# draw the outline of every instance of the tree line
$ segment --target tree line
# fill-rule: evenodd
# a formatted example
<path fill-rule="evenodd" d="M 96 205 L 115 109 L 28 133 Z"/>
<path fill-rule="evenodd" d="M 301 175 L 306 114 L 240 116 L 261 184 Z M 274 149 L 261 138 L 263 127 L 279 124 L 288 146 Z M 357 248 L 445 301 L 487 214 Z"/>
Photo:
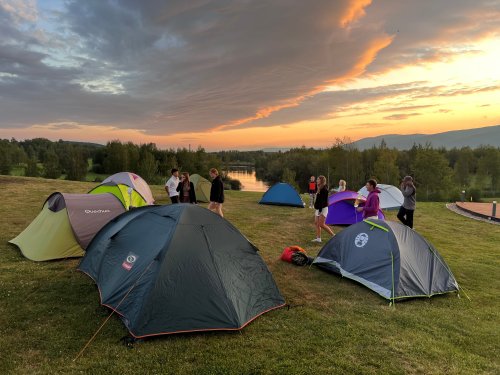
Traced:
<path fill-rule="evenodd" d="M 110 141 L 105 146 L 87 143 L 61 141 L 53 142 L 42 138 L 28 140 L 0 140 L 0 174 L 10 174 L 14 172 L 21 175 L 50 178 L 65 178 L 71 180 L 84 180 L 88 174 L 107 175 L 122 171 L 130 171 L 138 174 L 151 184 L 162 184 L 169 175 L 172 167 L 207 177 L 211 167 L 226 171 L 230 165 L 250 165 L 255 167 L 257 177 L 272 184 L 279 181 L 290 183 L 301 192 L 305 192 L 310 175 L 326 175 L 331 186 L 335 186 L 340 178 L 346 180 L 350 190 L 358 190 L 371 177 L 380 182 L 397 186 L 404 175 L 413 175 L 419 192 L 419 200 L 441 201 L 446 200 L 459 200 L 462 189 L 466 191 L 468 199 L 478 200 L 483 196 L 497 197 L 500 190 L 500 148 L 484 146 L 473 149 L 467 147 L 450 149 L 434 148 L 430 145 L 414 145 L 410 150 L 400 150 L 388 148 L 383 140 L 379 146 L 361 151 L 352 146 L 351 141 L 338 139 L 330 148 L 320 150 L 306 147 L 295 148 L 285 152 L 235 151 L 206 152 L 201 146 L 194 150 L 183 148 L 160 150 L 153 143 L 137 145 L 131 142 Z M 227 186 L 237 190 L 240 186 L 240 182 L 224 178 Z"/>
<path fill-rule="evenodd" d="M 177 149 L 159 150 L 154 143 L 137 145 L 130 142 L 110 141 L 105 146 L 87 143 L 69 142 L 61 140 L 55 142 L 41 138 L 22 141 L 12 140 L 0 140 L 0 174 L 8 174 L 12 173 L 35 177 L 42 177 L 55 179 L 63 177 L 69 180 L 84 181 L 89 173 L 97 175 L 108 175 L 124 171 L 135 172 L 151 184 L 162 184 L 170 174 L 170 170 L 175 167 L 183 171 L 187 171 L 192 174 L 197 173 L 207 178 L 210 167 L 221 169 L 222 162 L 216 154 L 208 153 L 201 147 L 193 151 L 183 148 Z M 238 188 L 239 182 L 226 179 L 226 183 L 233 188 Z"/>
<path fill-rule="evenodd" d="M 415 180 L 418 191 L 419 200 L 438 201 L 459 200 L 461 191 L 465 190 L 468 199 L 479 201 L 481 197 L 497 197 L 500 190 L 500 148 L 484 146 L 473 149 L 466 147 L 448 150 L 443 148 L 434 148 L 430 145 L 415 145 L 409 150 L 389 149 L 383 140 L 379 146 L 361 151 L 357 149 L 348 141 L 337 140 L 333 146 L 327 149 L 319 150 L 305 147 L 292 149 L 286 152 L 264 153 L 255 158 L 256 177 L 272 183 L 280 181 L 292 184 L 301 192 L 306 192 L 310 176 L 325 175 L 328 179 L 330 187 L 336 186 L 340 179 L 347 180 L 348 189 L 356 191 L 364 185 L 368 179 L 375 178 L 378 182 L 398 186 L 404 176 L 411 175 Z"/>

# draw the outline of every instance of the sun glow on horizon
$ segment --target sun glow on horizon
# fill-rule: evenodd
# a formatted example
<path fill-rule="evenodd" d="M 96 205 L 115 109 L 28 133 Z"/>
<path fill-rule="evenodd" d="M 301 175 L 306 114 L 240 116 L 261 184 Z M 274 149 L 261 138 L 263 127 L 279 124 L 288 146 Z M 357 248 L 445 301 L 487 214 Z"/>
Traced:
<path fill-rule="evenodd" d="M 392 37 L 378 40 L 362 57 L 352 72 L 346 73 L 344 78 L 313 88 L 307 93 L 275 105 L 270 105 L 256 112 L 255 116 L 241 119 L 200 132 L 178 132 L 174 134 L 156 135 L 139 128 L 121 128 L 108 124 L 88 124 L 62 120 L 56 123 L 36 124 L 23 128 L 0 128 L 0 137 L 23 139 L 41 137 L 54 140 L 67 139 L 103 143 L 116 139 L 123 142 L 154 143 L 160 148 L 195 147 L 199 145 L 209 150 L 232 149 L 256 149 L 270 147 L 329 147 L 339 138 L 347 137 L 353 140 L 387 134 L 409 134 L 420 133 L 429 134 L 489 126 L 500 124 L 500 70 L 497 65 L 500 60 L 500 38 L 485 39 L 470 46 L 443 47 L 441 55 L 406 66 L 397 66 L 380 73 L 364 72 L 384 47 L 390 48 Z M 302 104 L 319 94 L 340 95 L 355 91 L 360 94 L 343 104 L 322 109 L 328 114 L 311 119 L 273 125 L 264 125 L 258 120 L 267 119 L 272 120 L 274 115 L 292 109 L 300 112 Z M 106 88 L 111 91 L 117 88 L 109 84 Z"/>

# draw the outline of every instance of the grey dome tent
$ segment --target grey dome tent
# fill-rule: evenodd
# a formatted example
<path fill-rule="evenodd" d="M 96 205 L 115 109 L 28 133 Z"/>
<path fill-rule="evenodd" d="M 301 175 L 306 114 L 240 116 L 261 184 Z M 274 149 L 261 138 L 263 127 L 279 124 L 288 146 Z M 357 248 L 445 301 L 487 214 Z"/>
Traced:
<path fill-rule="evenodd" d="M 436 249 L 423 237 L 415 231 L 402 224 L 390 221 L 372 220 L 366 220 L 345 229 L 326 243 L 313 263 L 321 268 L 341 275 L 356 281 L 376 292 L 383 297 L 392 301 L 396 299 L 415 297 L 429 297 L 433 295 L 458 291 L 459 287 L 451 271 Z"/>
<path fill-rule="evenodd" d="M 266 265 L 253 245 L 228 221 L 203 207 L 187 204 L 159 206 L 146 206 L 129 211 L 104 227 L 90 244 L 79 268 L 96 282 L 100 293 L 101 303 L 117 312 L 132 336 L 138 338 L 183 332 L 215 330 L 239 330 L 261 314 L 280 307 L 285 303 Z"/>

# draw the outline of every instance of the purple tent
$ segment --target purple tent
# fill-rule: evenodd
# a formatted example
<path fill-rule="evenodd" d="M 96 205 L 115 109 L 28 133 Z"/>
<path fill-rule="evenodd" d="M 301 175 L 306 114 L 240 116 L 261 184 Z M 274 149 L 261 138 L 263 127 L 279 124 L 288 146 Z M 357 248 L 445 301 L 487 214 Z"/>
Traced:
<path fill-rule="evenodd" d="M 354 205 L 356 198 L 360 202 L 365 202 L 366 198 L 362 196 L 359 196 L 357 192 L 345 190 L 345 191 L 336 193 L 330 196 L 328 202 L 329 205 L 328 210 L 328 214 L 325 223 L 329 225 L 350 225 L 362 221 L 362 212 L 356 212 Z M 380 209 L 378 215 L 379 219 L 383 220 L 386 218 Z"/>

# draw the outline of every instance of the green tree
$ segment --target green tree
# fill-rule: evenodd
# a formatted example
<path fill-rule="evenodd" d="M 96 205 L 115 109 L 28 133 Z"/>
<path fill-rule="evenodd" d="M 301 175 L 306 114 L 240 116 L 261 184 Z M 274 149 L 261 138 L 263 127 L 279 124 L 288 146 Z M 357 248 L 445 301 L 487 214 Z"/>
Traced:
<path fill-rule="evenodd" d="M 490 182 L 485 184 L 485 187 L 490 190 L 490 194 L 495 195 L 499 189 L 500 177 L 500 149 L 492 147 L 482 147 L 476 151 L 478 151 L 480 155 L 478 162 L 477 174 L 479 178 Z"/>
<path fill-rule="evenodd" d="M 373 173 L 379 182 L 383 183 L 397 186 L 400 178 L 398 164 L 397 166 L 398 150 L 391 150 L 384 148 L 379 151 L 378 157 L 374 164 L 374 169 Z"/>
<path fill-rule="evenodd" d="M 299 188 L 297 183 L 296 182 L 296 173 L 288 168 L 284 168 L 283 171 L 281 180 L 284 182 L 288 183 L 294 187 L 295 189 L 299 191 Z"/>
<path fill-rule="evenodd" d="M 129 166 L 128 159 L 128 154 L 127 147 L 123 145 L 120 141 L 116 140 L 107 143 L 105 147 L 105 154 L 103 162 L 103 165 L 105 173 L 112 174 L 120 172 L 127 171 Z"/>
<path fill-rule="evenodd" d="M 44 170 L 43 175 L 45 178 L 56 179 L 61 176 L 61 168 L 59 162 L 59 158 L 52 147 L 46 151 L 45 155 Z"/>
<path fill-rule="evenodd" d="M 140 157 L 140 161 L 138 169 L 138 173 L 143 179 L 149 183 L 155 183 L 160 181 L 157 174 L 158 170 L 158 163 L 155 159 L 154 155 L 146 149 L 141 150 Z"/>
<path fill-rule="evenodd" d="M 415 161 L 414 168 L 414 175 L 417 186 L 418 194 L 426 200 L 441 200 L 449 197 L 452 185 L 451 180 L 453 173 L 452 169 L 449 167 L 448 162 L 444 155 L 433 149 L 428 146 L 428 147 L 418 150 Z M 457 192 L 451 191 L 452 194 Z"/>
<path fill-rule="evenodd" d="M 124 147 L 126 150 L 127 156 L 126 161 L 127 159 L 127 165 L 124 165 L 122 171 L 139 171 L 139 167 L 141 163 L 141 157 L 142 147 L 143 146 L 139 147 L 131 142 L 128 142 Z M 141 177 L 145 178 L 145 177 L 141 175 Z"/>
<path fill-rule="evenodd" d="M 458 151 L 452 150 L 451 155 L 455 160 L 454 165 L 454 171 L 455 179 L 459 184 L 460 186 L 465 187 L 469 186 L 472 174 L 475 164 L 475 160 L 474 155 L 472 151 L 469 147 L 465 147 Z"/>
<path fill-rule="evenodd" d="M 25 172 L 25 176 L 35 177 L 39 177 L 40 176 L 40 172 L 38 166 L 37 159 L 33 157 L 27 159 Z"/>
<path fill-rule="evenodd" d="M 80 181 L 84 180 L 86 175 L 88 171 L 88 160 L 85 151 L 79 147 L 75 146 L 70 146 L 66 169 L 66 179 L 69 180 Z"/>
<path fill-rule="evenodd" d="M 4 174 L 6 175 L 10 174 L 10 172 L 12 168 L 12 146 L 8 140 L 0 140 L 0 174 Z"/>

